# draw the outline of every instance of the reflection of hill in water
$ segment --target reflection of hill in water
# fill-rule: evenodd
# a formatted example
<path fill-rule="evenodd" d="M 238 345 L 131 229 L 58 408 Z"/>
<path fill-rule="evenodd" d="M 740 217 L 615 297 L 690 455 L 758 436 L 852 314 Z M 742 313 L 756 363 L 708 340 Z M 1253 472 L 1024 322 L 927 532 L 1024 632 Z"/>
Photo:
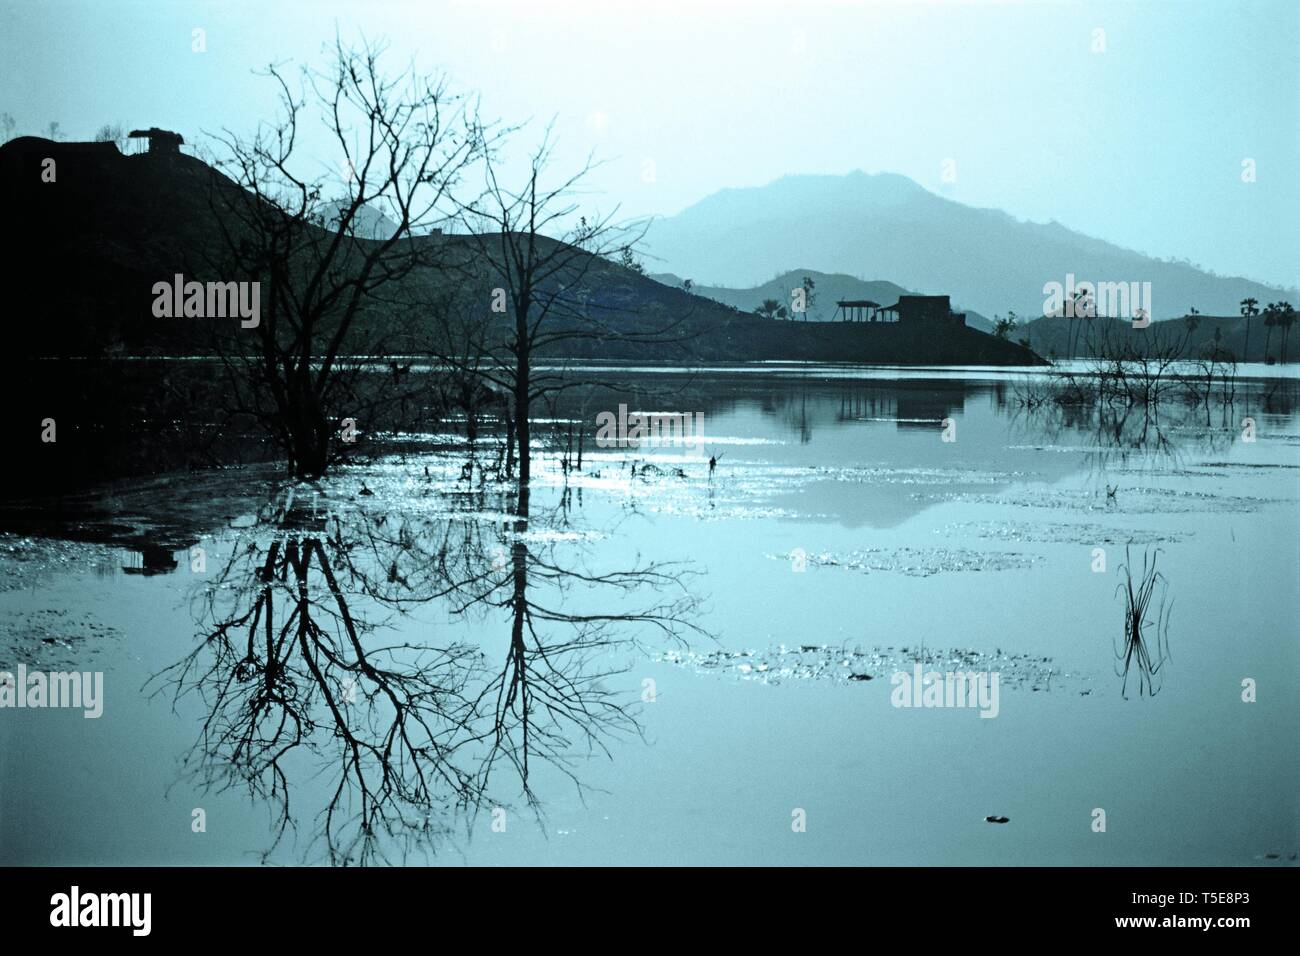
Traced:
<path fill-rule="evenodd" d="M 1118 468 L 1154 471 L 1182 467 L 1189 455 L 1221 461 L 1236 434 L 1234 422 L 1247 415 L 1255 417 L 1266 441 L 1283 430 L 1282 417 L 1295 411 L 1294 389 L 1271 383 L 1240 383 L 1236 403 L 1205 408 L 1170 402 L 1153 415 L 1134 409 L 1044 405 L 1029 411 L 1017 401 L 1017 382 L 910 376 L 897 380 L 844 378 L 842 369 L 821 376 L 815 369 L 802 374 L 605 372 L 606 383 L 569 391 L 551 408 L 539 409 L 535 432 L 541 481 L 564 482 L 557 458 L 567 446 L 570 428 L 587 424 L 585 473 L 658 453 L 672 458 L 675 449 L 597 449 L 594 442 L 596 416 L 624 404 L 631 410 L 704 413 L 704 455 L 665 462 L 670 476 L 680 466 L 683 478 L 655 483 L 655 494 L 667 495 L 687 513 L 718 507 L 727 496 L 722 475 L 733 474 L 746 488 L 731 506 L 748 509 L 759 500 L 776 512 L 823 514 L 850 526 L 892 527 L 932 505 L 938 492 L 987 500 L 1019 480 L 1056 481 L 1073 472 L 1101 473 Z M 74 435 L 49 448 L 63 481 L 88 481 L 95 469 L 62 471 L 63 464 L 89 453 L 102 455 L 103 473 L 130 472 L 145 463 L 166 473 L 55 497 L 15 497 L 0 506 L 0 529 L 26 534 L 45 533 L 143 551 L 145 545 L 182 552 L 202 534 L 255 512 L 283 478 L 277 464 L 265 463 L 232 470 L 201 469 L 181 473 L 167 451 L 168 431 L 146 421 L 143 428 L 127 428 L 120 441 Z M 468 490 L 458 474 L 472 451 L 462 434 L 446 427 L 438 434 L 405 433 L 397 443 L 377 435 L 357 442 L 358 463 L 396 452 L 419 460 L 398 470 L 419 480 L 417 492 Z M 480 423 L 477 453 L 481 464 L 494 457 L 505 427 L 487 415 Z M 171 390 L 198 387 L 208 373 L 200 362 L 167 377 Z M 699 494 L 708 485 L 708 456 L 719 455 L 722 469 L 707 504 Z M 313 495 L 359 494 L 349 483 L 328 479 Z M 31 470 L 7 472 L 7 480 L 28 484 L 42 476 L 40 458 Z M 947 444 L 940 438 L 944 419 L 954 420 L 956 441 Z M 430 487 L 421 472 L 427 460 L 438 480 Z M 227 447 L 238 447 L 239 436 L 226 436 Z M 585 475 L 574 473 L 568 479 L 580 487 Z M 293 507 L 308 507 L 305 491 Z M 139 571 L 157 570 L 141 559 Z M 155 411 L 159 424 L 169 410 Z"/>

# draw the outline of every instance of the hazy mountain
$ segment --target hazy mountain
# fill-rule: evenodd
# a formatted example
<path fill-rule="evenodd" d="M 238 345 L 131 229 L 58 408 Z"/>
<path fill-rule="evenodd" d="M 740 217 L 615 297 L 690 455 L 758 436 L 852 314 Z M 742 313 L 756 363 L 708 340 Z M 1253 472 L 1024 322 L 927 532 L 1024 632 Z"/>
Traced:
<path fill-rule="evenodd" d="M 830 274 L 811 269 L 794 269 L 759 285 L 748 288 L 734 288 L 693 283 L 691 292 L 718 301 L 743 311 L 752 311 L 766 299 L 775 299 L 789 306 L 793 289 L 801 288 L 804 276 L 813 279 L 815 298 L 808 309 L 807 318 L 811 321 L 834 321 L 838 320 L 836 302 L 843 300 L 867 300 L 886 305 L 896 302 L 900 296 L 914 292 L 886 280 L 865 280 L 841 273 Z M 987 332 L 992 332 L 993 323 L 983 316 L 954 303 L 953 310 L 967 312 L 967 326 Z M 684 279 L 672 273 L 656 273 L 650 277 L 665 284 L 680 287 Z"/>
<path fill-rule="evenodd" d="M 953 302 L 990 316 L 1013 310 L 1022 316 L 1043 315 L 1045 282 L 1065 283 L 1068 272 L 1081 282 L 1152 282 L 1152 313 L 1155 318 L 1178 316 L 1193 306 L 1206 314 L 1233 314 L 1242 298 L 1253 297 L 1264 303 L 1284 298 L 1296 302 L 1300 291 L 1272 287 L 1248 279 L 1214 275 L 1185 263 L 1164 261 L 1077 233 L 1056 223 L 1042 224 L 1020 221 L 1001 211 L 971 207 L 934 195 L 903 175 L 852 173 L 841 176 L 819 175 L 788 176 L 762 187 L 723 190 L 651 226 L 643 247 L 655 270 L 693 278 L 700 286 L 745 288 L 786 270 L 796 261 L 825 272 L 864 276 L 884 276 L 914 292 L 951 295 Z"/>

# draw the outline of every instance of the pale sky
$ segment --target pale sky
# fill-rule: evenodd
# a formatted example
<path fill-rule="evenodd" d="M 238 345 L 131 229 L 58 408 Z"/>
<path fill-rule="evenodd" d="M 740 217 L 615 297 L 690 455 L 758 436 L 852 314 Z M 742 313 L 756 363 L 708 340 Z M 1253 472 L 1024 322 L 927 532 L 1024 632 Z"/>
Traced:
<path fill-rule="evenodd" d="M 1022 219 L 1050 220 L 1153 255 L 1186 257 L 1214 271 L 1300 286 L 1300 0 L 1184 0 L 1042 4 L 609 0 L 594 2 L 177 2 L 0 0 L 0 111 L 14 115 L 21 133 L 39 133 L 58 120 L 65 138 L 86 138 L 105 122 L 176 129 L 191 143 L 224 126 L 243 131 L 271 115 L 273 89 L 250 71 L 273 60 L 325 64 L 320 45 L 340 33 L 389 39 L 391 63 L 446 70 L 458 88 L 481 94 L 486 115 L 533 123 L 517 141 L 521 155 L 552 116 L 556 119 L 558 169 L 571 168 L 593 150 L 605 163 L 589 180 L 591 204 L 631 215 L 669 215 L 722 188 L 759 185 L 792 173 L 899 172 L 956 201 L 1002 209 Z M 193 29 L 205 30 L 206 53 L 192 52 Z M 1242 182 L 1243 161 L 1253 161 L 1257 181 Z"/>

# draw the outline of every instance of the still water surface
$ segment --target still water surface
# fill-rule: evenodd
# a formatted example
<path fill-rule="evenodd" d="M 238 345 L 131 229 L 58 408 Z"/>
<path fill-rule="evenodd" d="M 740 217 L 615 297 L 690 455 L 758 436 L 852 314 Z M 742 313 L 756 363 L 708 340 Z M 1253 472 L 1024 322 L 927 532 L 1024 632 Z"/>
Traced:
<path fill-rule="evenodd" d="M 13 533 L 1 537 L 0 667 L 103 670 L 106 708 L 98 721 L 70 711 L 0 710 L 0 861 L 44 864 L 419 861 L 446 863 L 1285 864 L 1300 850 L 1296 751 L 1300 429 L 1292 385 L 1261 378 L 1240 386 L 1233 407 L 1166 404 L 1156 417 L 1021 406 L 1022 372 L 788 368 L 684 374 L 617 369 L 623 383 L 554 410 L 526 525 L 511 516 L 515 497 L 481 468 L 496 456 L 449 431 L 413 436 L 315 486 L 290 487 L 266 467 L 119 482 L 83 498 L 68 541 Z M 585 447 L 582 472 L 561 467 L 568 418 L 587 422 L 624 400 L 633 408 L 704 412 L 705 451 Z M 1169 622 L 1167 657 L 1148 696 L 1115 669 L 1123 642 L 1126 545 L 1131 563 L 1157 560 Z M 998 672 L 999 711 L 891 706 L 891 675 L 919 661 L 932 668 Z M 384 687 L 336 665 L 354 649 L 348 629 L 412 699 L 405 747 Z M 286 580 L 270 585 L 282 647 L 267 652 L 261 627 L 248 642 L 272 547 Z M 303 642 L 292 613 L 296 568 L 303 566 L 320 634 Z M 393 765 L 350 750 L 350 741 L 376 741 Z M 256 710 L 245 696 L 262 684 L 280 698 Z M 273 736 L 287 712 L 303 723 L 292 736 Z M 257 749 L 272 739 L 285 749 L 276 767 Z M 339 712 L 312 686 L 317 663 Z M 1244 679 L 1257 682 L 1257 702 L 1242 702 Z M 1256 420 L 1256 442 L 1242 441 L 1244 417 Z M 211 635 L 233 621 L 226 646 Z"/>

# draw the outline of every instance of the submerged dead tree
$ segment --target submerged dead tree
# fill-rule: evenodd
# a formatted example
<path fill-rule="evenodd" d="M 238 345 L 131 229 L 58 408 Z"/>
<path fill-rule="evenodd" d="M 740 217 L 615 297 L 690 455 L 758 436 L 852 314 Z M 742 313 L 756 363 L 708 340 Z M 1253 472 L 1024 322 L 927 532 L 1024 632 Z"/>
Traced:
<path fill-rule="evenodd" d="M 600 294 L 600 287 L 643 280 L 614 261 L 638 240 L 645 227 L 619 227 L 610 216 L 582 216 L 572 198 L 594 166 L 589 161 L 571 175 L 551 178 L 552 145 L 549 128 L 540 146 L 531 154 L 521 185 L 506 183 L 497 146 L 485 144 L 482 150 L 483 192 L 478 198 L 461 206 L 458 215 L 466 251 L 477 277 L 475 288 L 441 319 L 433 348 L 441 362 L 478 378 L 509 399 L 521 495 L 525 507 L 532 470 L 532 411 L 539 401 L 587 383 L 562 369 L 540 369 L 542 357 L 561 358 L 565 347 L 584 342 L 673 343 L 684 316 L 653 318 Z"/>
<path fill-rule="evenodd" d="M 483 138 L 472 131 L 462 98 L 450 92 L 444 79 L 407 70 L 389 79 L 380 67 L 381 46 L 351 48 L 336 40 L 333 65 L 325 72 L 304 69 L 296 92 L 280 67 L 271 66 L 266 73 L 278 86 L 282 116 L 246 137 L 227 132 L 217 138 L 224 156 L 216 165 L 235 182 L 216 181 L 211 198 L 222 241 L 215 264 L 224 278 L 261 282 L 259 321 L 222 345 L 221 353 L 230 374 L 234 411 L 250 415 L 267 427 L 283 449 L 296 477 L 319 477 L 333 461 L 342 418 L 360 419 L 368 404 L 356 355 L 372 358 L 384 351 L 383 334 L 410 307 L 405 287 L 417 269 L 439 263 L 444 246 L 434 228 L 447 217 L 443 209 L 466 167 L 477 158 Z M 320 148 L 303 144 L 303 117 L 315 113 L 322 119 L 337 166 L 324 169 L 305 155 Z"/>

